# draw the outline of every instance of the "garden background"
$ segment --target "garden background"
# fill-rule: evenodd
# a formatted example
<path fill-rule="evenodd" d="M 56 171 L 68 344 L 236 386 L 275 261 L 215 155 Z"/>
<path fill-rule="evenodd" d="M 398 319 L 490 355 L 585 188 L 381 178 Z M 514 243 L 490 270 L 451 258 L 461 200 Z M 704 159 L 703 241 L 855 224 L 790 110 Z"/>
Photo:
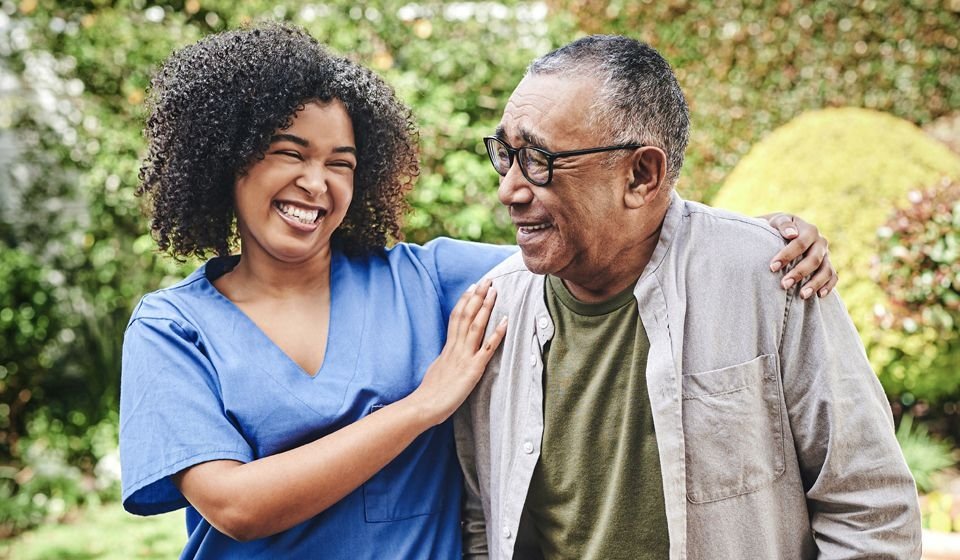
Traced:
<path fill-rule="evenodd" d="M 2 0 L 0 10 L 0 558 L 163 558 L 175 556 L 183 541 L 181 512 L 146 520 L 121 513 L 118 503 L 117 411 L 121 339 L 126 322 L 139 296 L 188 274 L 197 263 L 177 263 L 157 253 L 134 193 L 143 143 L 144 100 L 151 70 L 170 52 L 209 33 L 264 19 L 284 19 L 303 26 L 333 49 L 379 71 L 413 109 L 419 121 L 423 171 L 412 195 L 406 240 L 422 242 L 441 235 L 509 244 L 513 231 L 496 198 L 496 176 L 483 154 L 480 138 L 493 130 L 504 104 L 531 59 L 586 33 L 621 33 L 652 43 L 672 63 L 691 106 L 694 127 L 679 189 L 685 197 L 755 214 L 774 209 L 796 212 L 822 226 L 841 276 L 840 290 L 861 333 L 870 358 L 890 398 L 904 452 L 924 494 L 925 524 L 940 530 L 960 529 L 951 494 L 960 418 L 960 0 L 714 0 L 490 2 L 331 1 L 322 3 L 213 0 L 160 1 L 132 0 Z"/>

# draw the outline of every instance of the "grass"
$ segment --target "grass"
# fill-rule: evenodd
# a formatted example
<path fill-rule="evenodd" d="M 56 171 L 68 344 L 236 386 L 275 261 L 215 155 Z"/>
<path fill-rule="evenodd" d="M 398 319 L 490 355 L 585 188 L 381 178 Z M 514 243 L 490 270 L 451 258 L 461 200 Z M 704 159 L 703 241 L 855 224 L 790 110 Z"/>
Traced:
<path fill-rule="evenodd" d="M 43 526 L 12 539 L 0 541 L 0 559 L 13 560 L 86 560 L 169 559 L 178 557 L 186 539 L 183 511 L 145 518 L 133 516 L 124 512 L 117 503 L 81 510 L 77 519 L 68 523 Z"/>

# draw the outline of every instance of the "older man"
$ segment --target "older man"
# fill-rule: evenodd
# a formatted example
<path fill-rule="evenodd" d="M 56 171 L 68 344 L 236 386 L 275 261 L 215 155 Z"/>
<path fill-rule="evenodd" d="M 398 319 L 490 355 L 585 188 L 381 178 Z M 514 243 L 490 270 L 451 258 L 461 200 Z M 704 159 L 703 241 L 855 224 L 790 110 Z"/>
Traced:
<path fill-rule="evenodd" d="M 915 486 L 893 435 L 890 410 L 848 315 L 837 296 L 803 299 L 798 288 L 782 291 L 777 276 L 764 271 L 764 258 L 783 244 L 780 236 L 763 222 L 682 200 L 674 191 L 688 137 L 688 109 L 668 63 L 652 48 L 625 37 L 595 36 L 578 40 L 535 61 L 510 98 L 495 136 L 484 139 L 493 165 L 501 175 L 499 198 L 511 211 L 521 252 L 489 273 L 498 294 L 495 316 L 509 315 L 509 333 L 480 384 L 456 418 L 458 445 L 468 487 L 465 524 L 465 555 L 507 559 L 684 559 L 919 558 L 920 528 Z"/>

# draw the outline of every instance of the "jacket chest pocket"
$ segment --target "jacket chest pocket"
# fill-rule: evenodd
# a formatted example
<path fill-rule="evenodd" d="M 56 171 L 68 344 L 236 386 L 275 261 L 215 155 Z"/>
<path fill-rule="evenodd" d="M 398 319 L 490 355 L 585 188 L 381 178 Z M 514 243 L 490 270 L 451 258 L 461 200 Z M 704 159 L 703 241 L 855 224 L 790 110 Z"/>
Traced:
<path fill-rule="evenodd" d="M 756 491 L 771 483 L 784 472 L 784 451 L 780 388 L 775 355 L 766 354 L 745 363 L 720 369 L 682 376 L 683 411 L 682 416 L 685 444 L 687 496 L 692 503 L 712 502 Z"/>

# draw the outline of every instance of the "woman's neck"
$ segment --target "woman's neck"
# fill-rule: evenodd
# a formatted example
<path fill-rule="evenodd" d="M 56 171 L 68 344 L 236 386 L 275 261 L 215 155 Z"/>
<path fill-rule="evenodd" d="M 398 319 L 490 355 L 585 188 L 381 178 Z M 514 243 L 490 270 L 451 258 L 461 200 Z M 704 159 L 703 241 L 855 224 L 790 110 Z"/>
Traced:
<path fill-rule="evenodd" d="M 330 293 L 331 250 L 327 248 L 322 253 L 312 256 L 309 260 L 293 263 L 280 261 L 270 256 L 255 251 L 243 252 L 239 262 L 233 270 L 213 282 L 222 293 L 235 302 L 271 299 L 296 299 L 302 297 L 312 298 L 319 294 Z"/>

